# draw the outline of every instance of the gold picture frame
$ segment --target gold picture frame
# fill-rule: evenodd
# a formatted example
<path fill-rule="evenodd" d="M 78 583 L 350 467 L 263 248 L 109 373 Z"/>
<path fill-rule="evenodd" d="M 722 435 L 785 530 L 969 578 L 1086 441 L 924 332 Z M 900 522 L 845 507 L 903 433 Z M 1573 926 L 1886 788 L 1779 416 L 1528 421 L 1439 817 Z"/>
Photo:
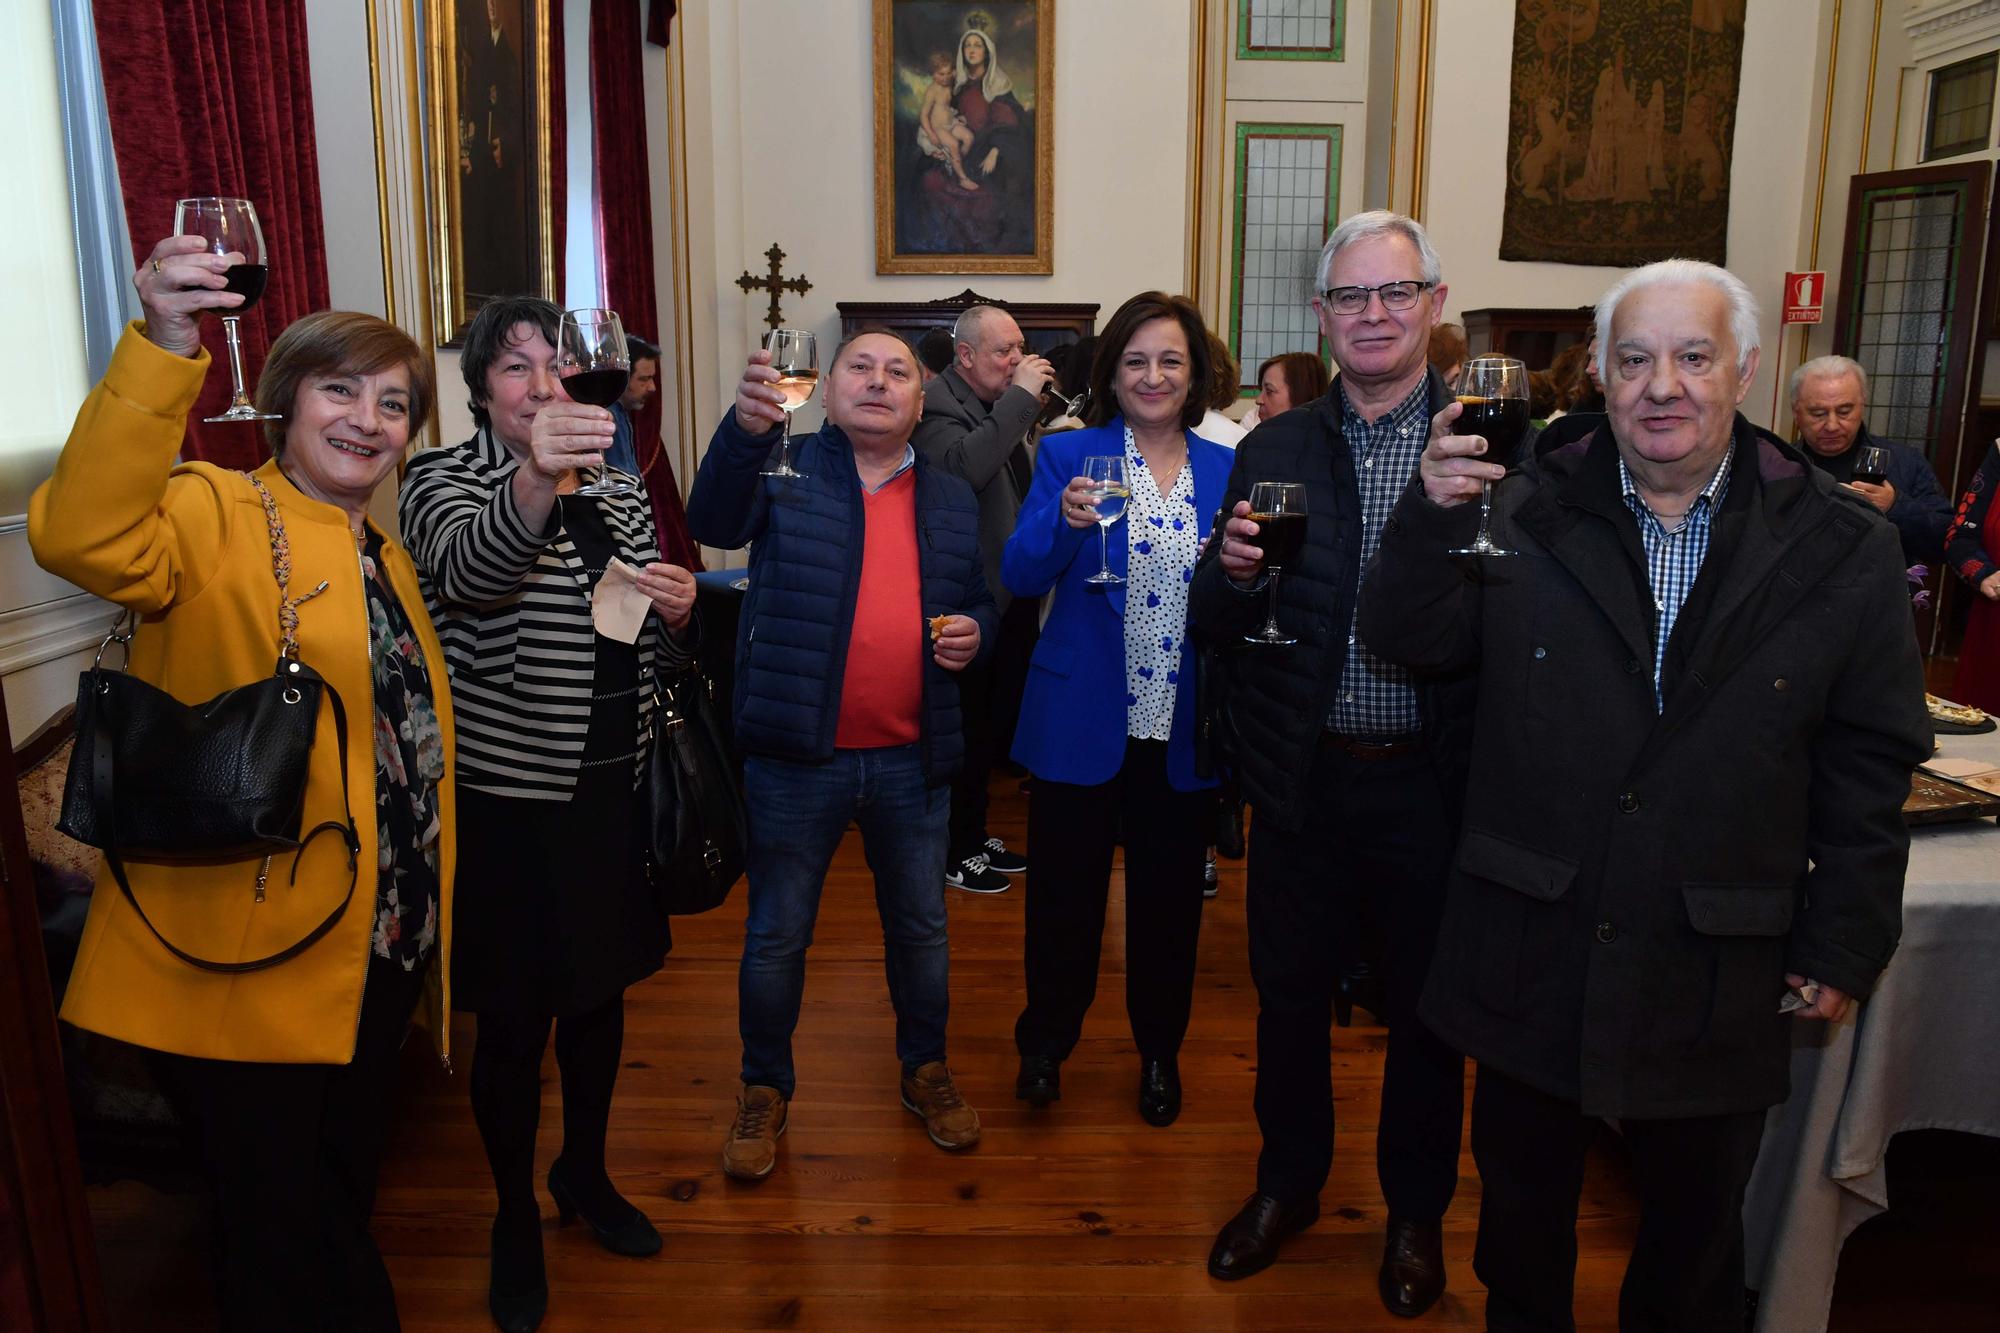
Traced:
<path fill-rule="evenodd" d="M 431 276 L 439 346 L 456 347 L 478 307 L 495 295 L 535 294 L 555 301 L 550 130 L 545 108 L 551 87 L 549 9 L 544 0 L 432 0 L 426 7 L 426 134 L 432 230 Z"/>
<path fill-rule="evenodd" d="M 1053 267 L 1054 0 L 873 0 L 875 127 L 876 272 L 883 274 L 1052 274 Z"/>

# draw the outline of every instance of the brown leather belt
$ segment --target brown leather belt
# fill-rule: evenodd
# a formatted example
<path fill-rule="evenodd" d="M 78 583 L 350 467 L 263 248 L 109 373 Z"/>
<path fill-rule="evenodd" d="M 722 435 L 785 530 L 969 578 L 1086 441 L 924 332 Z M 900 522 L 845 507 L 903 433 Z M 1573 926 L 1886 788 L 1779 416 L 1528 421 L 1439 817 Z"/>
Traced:
<path fill-rule="evenodd" d="M 1330 731 L 1323 731 L 1320 743 L 1333 747 L 1354 758 L 1366 760 L 1377 760 L 1417 752 L 1423 745 L 1421 738 L 1416 736 L 1387 740 L 1356 737 Z"/>

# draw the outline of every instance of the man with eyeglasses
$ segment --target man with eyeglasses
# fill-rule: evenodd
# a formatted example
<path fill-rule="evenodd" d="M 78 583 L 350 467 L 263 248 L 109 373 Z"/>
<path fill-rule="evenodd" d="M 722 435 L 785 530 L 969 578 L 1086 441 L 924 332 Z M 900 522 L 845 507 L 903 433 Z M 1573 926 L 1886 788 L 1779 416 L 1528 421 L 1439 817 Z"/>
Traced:
<path fill-rule="evenodd" d="M 1026 872 L 1028 862 L 987 829 L 988 785 L 996 757 L 1006 753 L 1039 627 L 1038 603 L 1015 604 L 1000 577 L 1000 556 L 1014 527 L 1033 476 L 1032 433 L 1044 390 L 1056 377 L 1047 360 L 1029 351 L 1019 325 L 1003 308 L 976 304 L 961 313 L 952 332 L 956 359 L 925 386 L 923 415 L 913 438 L 915 446 L 945 471 L 969 482 L 979 502 L 979 536 L 987 583 L 1002 617 L 991 659 L 962 673 L 960 684 L 966 742 L 966 759 L 953 788 L 946 885 L 971 893 L 1000 893 L 1011 887 L 1009 876 Z"/>
<path fill-rule="evenodd" d="M 1355 630 L 1358 585 L 1397 498 L 1415 473 L 1432 417 L 1454 398 L 1427 361 L 1428 341 L 1448 296 L 1439 260 L 1419 223 L 1378 210 L 1347 218 L 1325 242 L 1314 309 L 1339 371 L 1328 394 L 1263 423 L 1241 443 L 1224 503 L 1231 516 L 1196 571 L 1189 604 L 1193 623 L 1218 643 L 1237 644 L 1265 614 L 1264 567 L 1247 497 L 1256 481 L 1304 482 L 1308 492 L 1306 545 L 1280 580 L 1278 621 L 1297 646 L 1233 651 L 1231 699 L 1243 792 L 1255 811 L 1248 863 L 1247 910 L 1251 969 L 1259 994 L 1255 1107 L 1263 1140 L 1254 1195 L 1218 1234 L 1208 1265 L 1215 1278 L 1245 1278 L 1270 1264 L 1283 1238 L 1316 1220 L 1334 1149 L 1329 1027 L 1341 959 L 1358 955 L 1363 934 L 1380 937 L 1388 1040 L 1376 1154 L 1389 1225 L 1378 1289 L 1390 1312 L 1411 1318 L 1431 1308 L 1445 1288 L 1440 1222 L 1457 1184 L 1464 1062 L 1415 1016 L 1442 909 L 1470 737 L 1469 680 L 1422 681 L 1371 654 Z"/>

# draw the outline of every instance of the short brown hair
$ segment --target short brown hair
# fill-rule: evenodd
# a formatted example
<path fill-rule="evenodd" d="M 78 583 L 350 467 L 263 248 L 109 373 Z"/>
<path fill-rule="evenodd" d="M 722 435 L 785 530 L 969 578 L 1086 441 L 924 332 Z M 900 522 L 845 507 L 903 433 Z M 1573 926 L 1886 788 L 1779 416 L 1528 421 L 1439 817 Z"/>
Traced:
<path fill-rule="evenodd" d="M 1286 384 L 1292 408 L 1298 408 L 1325 395 L 1330 387 L 1331 379 L 1326 363 L 1315 353 L 1302 351 L 1286 353 L 1268 359 L 1259 366 L 1257 377 L 1260 388 L 1265 374 L 1275 367 Z"/>
<path fill-rule="evenodd" d="M 283 453 L 287 424 L 293 413 L 302 381 L 317 375 L 372 375 L 400 365 L 408 369 L 410 381 L 409 432 L 413 439 L 426 425 L 436 394 L 434 362 L 403 329 L 371 315 L 357 312 L 325 310 L 303 316 L 288 326 L 271 347 L 256 386 L 257 409 L 283 419 L 265 422 L 265 433 L 274 457 Z"/>
<path fill-rule="evenodd" d="M 1131 339 L 1143 325 L 1159 318 L 1170 318 L 1181 324 L 1189 349 L 1189 386 L 1180 417 L 1183 428 L 1191 428 L 1203 418 L 1212 386 L 1212 359 L 1207 328 L 1198 307 L 1188 298 L 1155 290 L 1141 293 L 1127 300 L 1115 311 L 1101 333 L 1090 373 L 1091 402 L 1087 410 L 1087 425 L 1105 425 L 1122 411 L 1113 392 L 1117 364 Z"/>
<path fill-rule="evenodd" d="M 460 347 L 460 369 L 470 394 L 469 407 L 476 427 L 489 427 L 487 375 L 491 368 L 508 349 L 518 344 L 513 331 L 523 323 L 542 336 L 553 350 L 560 346 L 561 309 L 543 298 L 528 296 L 494 297 L 482 305 L 465 331 Z"/>
<path fill-rule="evenodd" d="M 1442 372 L 1463 363 L 1468 353 L 1468 345 L 1464 330 L 1460 326 L 1450 323 L 1440 323 L 1430 330 L 1427 357 L 1428 362 Z"/>
<path fill-rule="evenodd" d="M 1240 366 L 1227 344 L 1211 331 L 1208 335 L 1211 364 L 1211 390 L 1205 406 L 1209 409 L 1220 412 L 1233 405 L 1240 396 Z"/>

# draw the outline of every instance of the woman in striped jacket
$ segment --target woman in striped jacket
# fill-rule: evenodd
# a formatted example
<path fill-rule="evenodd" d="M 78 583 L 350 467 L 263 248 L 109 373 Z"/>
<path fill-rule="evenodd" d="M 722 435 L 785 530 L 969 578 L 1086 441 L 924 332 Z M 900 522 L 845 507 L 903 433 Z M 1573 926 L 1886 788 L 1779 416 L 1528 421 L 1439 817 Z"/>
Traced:
<path fill-rule="evenodd" d="M 461 358 L 478 432 L 464 444 L 418 456 L 408 471 L 399 505 L 402 524 L 448 662 L 462 729 L 458 765 L 460 883 L 453 982 L 461 1006 L 479 1014 L 470 1093 L 499 1197 L 492 1237 L 491 1311 L 502 1328 L 534 1329 L 547 1302 L 533 1169 L 541 1058 L 553 1024 L 561 1077 L 564 1143 L 547 1179 L 562 1220 L 580 1213 L 607 1249 L 634 1256 L 657 1252 L 662 1242 L 650 1222 L 611 1185 L 604 1162 L 606 1124 L 622 1043 L 624 989 L 661 968 L 669 931 L 646 885 L 641 785 L 650 738 L 655 668 L 671 673 L 692 659 L 694 580 L 687 570 L 661 562 L 646 495 L 574 495 L 578 478 L 599 469 L 614 428 L 608 411 L 566 399 L 556 369 L 560 311 L 541 299 L 512 298 L 487 303 L 468 329 Z M 614 626 L 616 595 L 596 596 L 613 558 L 636 572 L 637 587 L 651 603 L 633 637 Z"/>

